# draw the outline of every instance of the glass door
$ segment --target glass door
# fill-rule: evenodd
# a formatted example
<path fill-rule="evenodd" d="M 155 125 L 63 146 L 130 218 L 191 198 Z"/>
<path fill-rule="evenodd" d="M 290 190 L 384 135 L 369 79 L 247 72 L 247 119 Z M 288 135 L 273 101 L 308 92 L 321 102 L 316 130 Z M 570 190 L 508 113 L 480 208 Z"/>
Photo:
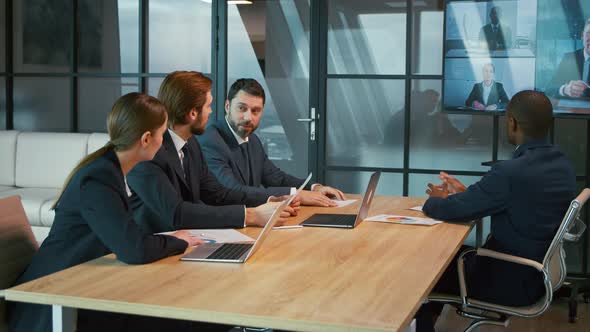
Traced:
<path fill-rule="evenodd" d="M 309 160 L 310 143 L 314 144 L 313 138 L 315 127 L 315 119 L 310 118 L 310 4 L 308 0 L 270 0 L 266 1 L 253 1 L 249 4 L 235 4 L 227 1 L 227 90 L 238 78 L 254 78 L 265 88 L 266 100 L 260 127 L 255 132 L 263 143 L 269 158 L 279 167 L 288 173 L 300 177 L 305 177 L 310 169 Z M 224 110 L 218 110 L 218 116 L 222 114 Z"/>

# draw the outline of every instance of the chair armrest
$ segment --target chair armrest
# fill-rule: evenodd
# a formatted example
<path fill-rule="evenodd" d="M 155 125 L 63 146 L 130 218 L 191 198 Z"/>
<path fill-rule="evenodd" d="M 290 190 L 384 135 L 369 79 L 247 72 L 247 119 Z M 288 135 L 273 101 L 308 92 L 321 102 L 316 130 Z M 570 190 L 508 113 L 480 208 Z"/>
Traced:
<path fill-rule="evenodd" d="M 496 259 L 532 267 L 536 269 L 540 272 L 543 272 L 543 265 L 536 261 L 529 259 L 511 255 L 507 254 L 501 253 L 487 249 L 479 248 L 477 251 L 477 255 L 480 256 L 490 257 Z"/>
<path fill-rule="evenodd" d="M 589 188 L 585 188 L 575 199 L 582 207 L 590 197 L 590 190 Z"/>

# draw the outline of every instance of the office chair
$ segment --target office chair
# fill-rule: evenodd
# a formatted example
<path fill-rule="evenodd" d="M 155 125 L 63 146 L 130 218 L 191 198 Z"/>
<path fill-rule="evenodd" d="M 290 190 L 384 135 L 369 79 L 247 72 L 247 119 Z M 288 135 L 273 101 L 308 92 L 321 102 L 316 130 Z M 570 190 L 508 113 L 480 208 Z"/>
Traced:
<path fill-rule="evenodd" d="M 460 291 L 460 296 L 434 293 L 429 296 L 428 301 L 451 305 L 455 307 L 458 314 L 472 320 L 464 331 L 469 332 L 482 325 L 495 325 L 508 327 L 510 316 L 529 318 L 539 316 L 547 310 L 551 302 L 554 292 L 560 288 L 566 277 L 565 253 L 563 249 L 563 240 L 577 241 L 586 229 L 585 224 L 578 217 L 581 209 L 590 197 L 590 189 L 586 188 L 572 201 L 549 247 L 542 264 L 533 260 L 506 254 L 482 248 L 466 250 L 458 258 L 458 267 Z M 545 289 L 545 294 L 534 304 L 527 306 L 519 307 L 503 306 L 470 298 L 467 292 L 464 264 L 465 257 L 473 254 L 492 258 L 533 267 L 543 274 Z"/>
<path fill-rule="evenodd" d="M 5 312 L 4 290 L 12 286 L 16 280 L 29 264 L 33 256 L 38 249 L 38 245 L 26 216 L 19 196 L 11 196 L 11 197 L 0 199 L 0 266 L 3 266 L 0 270 L 0 332 L 8 330 Z"/>

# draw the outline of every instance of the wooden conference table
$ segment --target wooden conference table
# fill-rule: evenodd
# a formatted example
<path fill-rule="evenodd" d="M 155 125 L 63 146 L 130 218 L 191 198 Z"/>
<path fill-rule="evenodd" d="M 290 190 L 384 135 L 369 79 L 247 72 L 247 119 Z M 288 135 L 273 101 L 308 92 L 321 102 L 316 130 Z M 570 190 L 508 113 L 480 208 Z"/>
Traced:
<path fill-rule="evenodd" d="M 27 283 L 5 291 L 7 300 L 53 305 L 54 329 L 62 329 L 60 320 L 78 308 L 237 325 L 303 331 L 402 331 L 408 326 L 417 310 L 469 233 L 471 226 L 452 224 L 440 224 L 433 227 L 364 222 L 354 229 L 312 228 L 273 230 L 258 252 L 245 264 L 181 262 L 176 255 L 148 265 L 127 265 L 116 260 L 115 255 L 109 255 Z M 422 204 L 425 199 L 377 196 L 373 202 L 369 216 L 384 213 L 422 216 L 421 212 L 406 210 L 411 207 Z M 296 224 L 315 212 L 330 213 L 357 213 L 360 201 L 342 208 L 319 208 L 305 207 L 288 224 Z M 249 228 L 243 232 L 254 238 L 261 229 Z"/>

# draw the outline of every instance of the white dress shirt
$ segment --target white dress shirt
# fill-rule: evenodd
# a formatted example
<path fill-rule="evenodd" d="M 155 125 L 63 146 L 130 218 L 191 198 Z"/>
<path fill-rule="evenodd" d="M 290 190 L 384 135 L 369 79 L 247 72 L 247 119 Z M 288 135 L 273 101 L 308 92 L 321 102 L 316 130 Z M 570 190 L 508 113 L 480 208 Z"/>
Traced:
<path fill-rule="evenodd" d="M 482 95 L 484 105 L 487 105 L 488 103 L 488 99 L 491 92 L 491 89 L 494 83 L 493 79 L 487 87 L 484 80 L 484 82 L 482 82 L 483 90 L 483 97 Z"/>
<path fill-rule="evenodd" d="M 181 166 L 184 167 L 183 162 L 184 157 L 184 153 L 182 149 L 187 143 L 187 142 L 170 129 L 168 129 L 169 134 L 170 134 L 175 147 L 180 160 Z"/>

